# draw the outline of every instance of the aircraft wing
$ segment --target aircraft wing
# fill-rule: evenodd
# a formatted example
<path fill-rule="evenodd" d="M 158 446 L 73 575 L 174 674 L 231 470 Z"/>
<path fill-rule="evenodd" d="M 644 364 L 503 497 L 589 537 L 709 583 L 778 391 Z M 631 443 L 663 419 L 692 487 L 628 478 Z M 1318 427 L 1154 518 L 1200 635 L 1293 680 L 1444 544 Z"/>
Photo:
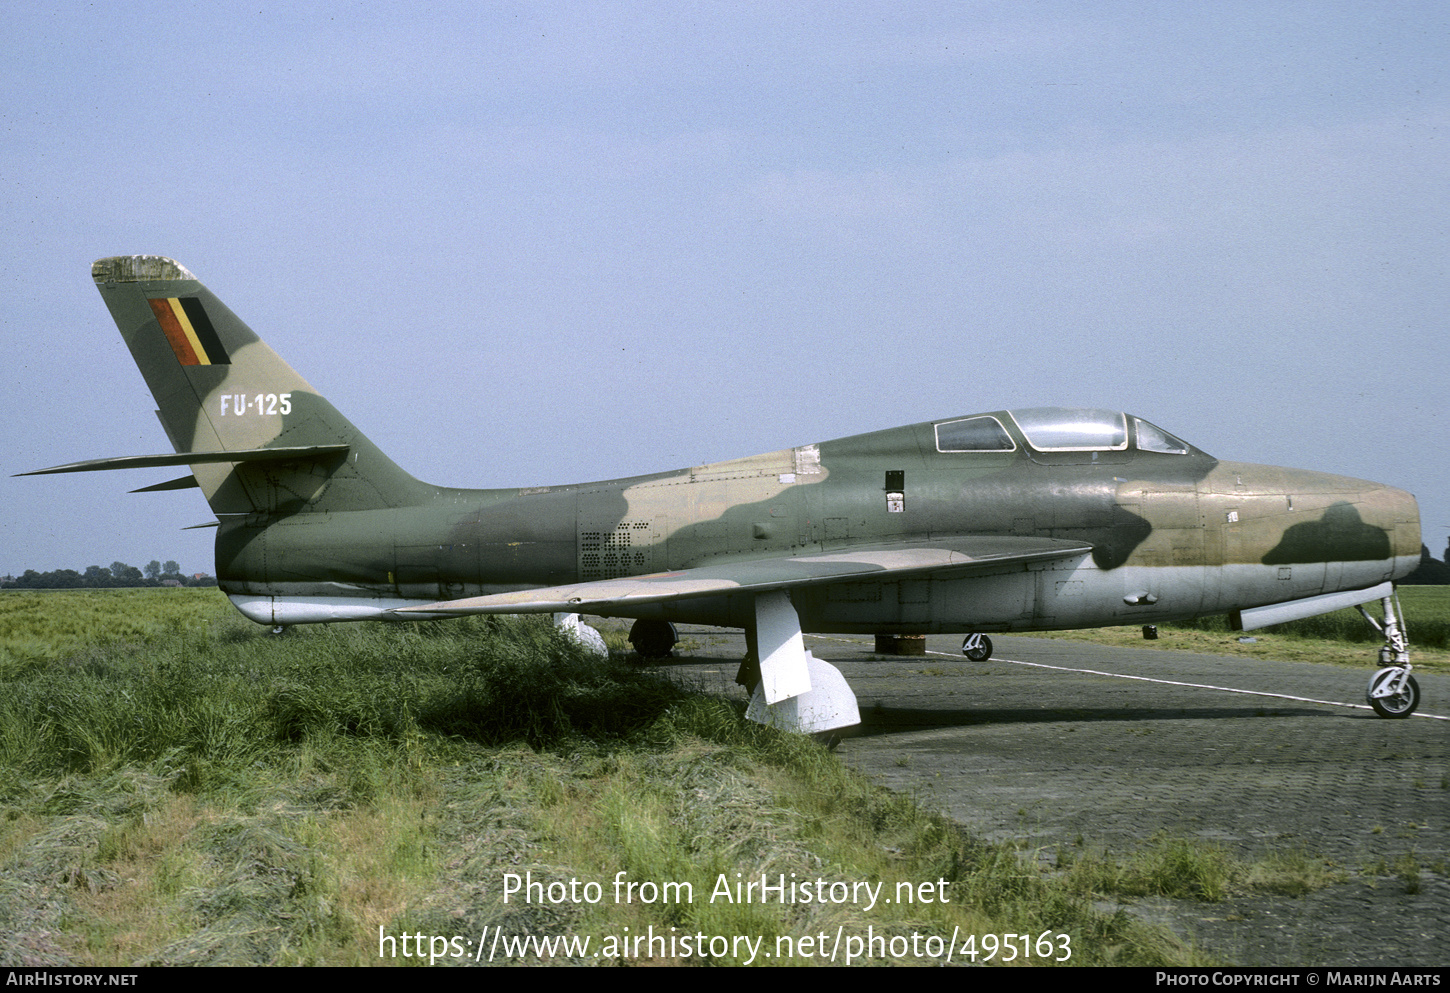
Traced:
<path fill-rule="evenodd" d="M 837 551 L 726 562 L 675 571 L 474 597 L 395 609 L 400 614 L 414 612 L 437 616 L 502 613 L 560 612 L 590 613 L 592 608 L 617 607 L 740 592 L 757 593 L 844 581 L 878 580 L 923 573 L 984 571 L 1003 566 L 1090 554 L 1093 546 L 1079 541 L 1015 536 L 971 536 L 863 545 Z"/>

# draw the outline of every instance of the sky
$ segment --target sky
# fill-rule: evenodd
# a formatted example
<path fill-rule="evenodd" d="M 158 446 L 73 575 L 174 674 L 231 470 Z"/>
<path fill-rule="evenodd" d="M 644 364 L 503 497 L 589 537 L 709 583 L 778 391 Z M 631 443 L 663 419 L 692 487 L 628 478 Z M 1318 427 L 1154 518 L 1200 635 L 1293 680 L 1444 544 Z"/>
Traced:
<path fill-rule="evenodd" d="M 666 470 L 911 423 L 1018 406 L 1073 405 L 1131 410 L 1221 458 L 1327 471 L 1395 485 L 1418 495 L 1425 541 L 1438 558 L 1450 533 L 1446 470 L 1450 315 L 1450 8 L 1441 3 L 525 3 L 60 3 L 11 5 L 0 45 L 0 277 L 11 301 L 1 312 L 0 574 L 175 559 L 186 572 L 213 572 L 211 515 L 197 490 L 127 494 L 179 474 L 167 468 L 12 479 L 12 474 L 83 459 L 170 451 L 149 394 L 89 278 L 90 262 L 107 255 L 158 254 L 177 258 L 404 469 L 433 484 L 475 487 L 551 485 Z"/>

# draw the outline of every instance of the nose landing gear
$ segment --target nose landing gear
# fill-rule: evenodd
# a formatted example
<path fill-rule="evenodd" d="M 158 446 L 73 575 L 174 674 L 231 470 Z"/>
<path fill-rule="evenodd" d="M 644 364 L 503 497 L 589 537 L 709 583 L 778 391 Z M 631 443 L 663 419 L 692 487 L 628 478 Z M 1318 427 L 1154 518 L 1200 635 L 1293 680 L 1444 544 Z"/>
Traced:
<path fill-rule="evenodd" d="M 1366 701 L 1379 716 L 1394 719 L 1409 717 L 1418 706 L 1420 699 L 1418 683 L 1411 674 L 1407 638 L 1397 605 L 1397 597 L 1392 595 L 1382 598 L 1383 622 L 1376 621 L 1361 605 L 1357 608 L 1366 621 L 1377 631 L 1383 634 L 1385 642 L 1379 653 L 1379 661 L 1383 667 L 1373 674 L 1367 689 Z"/>

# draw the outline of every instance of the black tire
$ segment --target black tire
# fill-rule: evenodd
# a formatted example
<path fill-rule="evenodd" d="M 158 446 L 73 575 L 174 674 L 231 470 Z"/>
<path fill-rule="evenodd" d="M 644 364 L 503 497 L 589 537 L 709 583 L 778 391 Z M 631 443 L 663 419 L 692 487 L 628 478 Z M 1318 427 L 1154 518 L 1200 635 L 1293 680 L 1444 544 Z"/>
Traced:
<path fill-rule="evenodd" d="M 963 641 L 963 654 L 970 660 L 976 662 L 985 661 L 991 657 L 993 650 L 992 640 L 987 635 L 970 635 Z M 976 644 L 972 645 L 974 639 L 976 639 Z"/>
<path fill-rule="evenodd" d="M 812 736 L 816 743 L 820 745 L 826 750 L 830 752 L 835 752 L 842 739 L 840 732 L 834 731 L 815 732 Z"/>
<path fill-rule="evenodd" d="M 1418 684 L 1413 675 L 1409 676 L 1400 693 L 1389 697 L 1374 697 L 1374 690 L 1400 670 L 1394 667 L 1378 670 L 1371 679 L 1366 698 L 1368 703 L 1380 717 L 1392 719 L 1408 718 L 1417 708 L 1420 701 L 1420 692 Z"/>
<path fill-rule="evenodd" d="M 639 656 L 644 659 L 663 659 L 671 656 L 673 648 L 679 639 L 672 623 L 658 620 L 640 619 L 632 626 L 629 639 Z"/>

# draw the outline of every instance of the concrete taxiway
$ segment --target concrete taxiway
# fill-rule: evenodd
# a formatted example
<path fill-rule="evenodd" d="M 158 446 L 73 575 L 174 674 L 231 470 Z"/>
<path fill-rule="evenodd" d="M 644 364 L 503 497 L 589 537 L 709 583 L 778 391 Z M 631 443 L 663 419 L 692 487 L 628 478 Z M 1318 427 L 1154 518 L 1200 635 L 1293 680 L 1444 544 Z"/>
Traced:
<path fill-rule="evenodd" d="M 994 658 L 974 664 L 960 654 L 960 636 L 929 637 L 926 657 L 876 656 L 870 638 L 807 637 L 807 648 L 840 668 L 858 695 L 864 722 L 838 749 L 842 759 L 891 788 L 909 792 L 980 837 L 1014 843 L 1053 859 L 1056 849 L 1092 846 L 1126 854 L 1160 833 L 1214 842 L 1247 859 L 1291 850 L 1330 860 L 1350 872 L 1352 880 L 1301 898 L 1253 897 L 1216 905 L 1163 905 L 1153 909 L 1182 933 L 1243 964 L 1444 964 L 1441 936 L 1450 932 L 1450 721 L 1450 676 L 1416 673 L 1423 693 L 1418 716 L 1403 720 L 1379 719 L 1363 703 L 1371 665 L 1364 646 L 1348 651 L 1366 661 L 1362 669 L 1158 650 L 1111 647 L 1075 641 L 995 636 Z M 710 687 L 727 685 L 744 644 L 739 634 L 691 628 L 679 671 Z"/>

